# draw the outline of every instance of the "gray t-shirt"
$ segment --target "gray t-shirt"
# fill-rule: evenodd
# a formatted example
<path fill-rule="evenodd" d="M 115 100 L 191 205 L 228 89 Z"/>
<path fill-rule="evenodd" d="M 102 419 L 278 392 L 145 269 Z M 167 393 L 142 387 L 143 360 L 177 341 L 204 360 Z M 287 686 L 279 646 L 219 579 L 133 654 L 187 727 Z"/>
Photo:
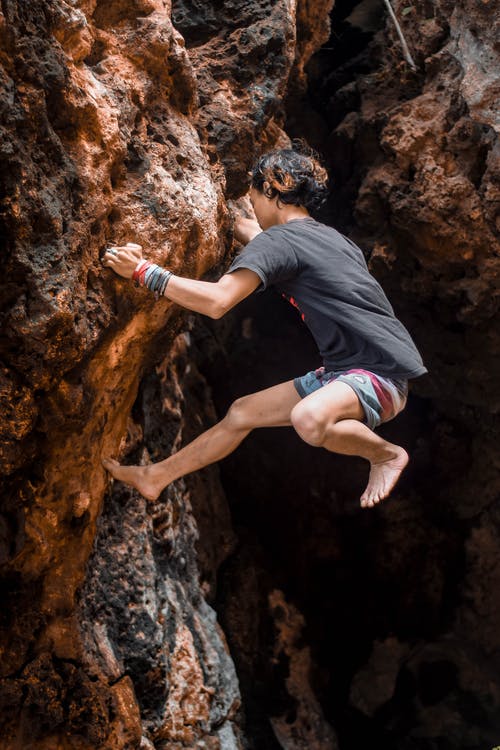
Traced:
<path fill-rule="evenodd" d="M 259 291 L 263 291 L 267 286 L 273 286 L 299 309 L 302 318 L 310 330 L 317 344 L 327 370 L 342 371 L 353 368 L 365 369 L 389 378 L 414 378 L 427 372 L 420 355 L 407 330 L 397 318 L 382 288 L 370 273 L 362 252 L 355 244 L 335 230 L 310 218 L 293 220 L 260 233 L 238 254 L 229 268 L 228 274 L 242 267 L 254 271 L 262 281 Z"/>

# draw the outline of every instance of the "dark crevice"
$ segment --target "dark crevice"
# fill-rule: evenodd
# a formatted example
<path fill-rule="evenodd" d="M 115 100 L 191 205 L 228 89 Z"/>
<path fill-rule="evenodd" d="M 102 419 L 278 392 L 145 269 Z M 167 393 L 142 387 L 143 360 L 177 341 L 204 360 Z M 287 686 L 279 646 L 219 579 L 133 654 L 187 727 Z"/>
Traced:
<path fill-rule="evenodd" d="M 418 705 L 445 707 L 467 697 L 457 686 L 458 662 L 443 656 L 429 662 L 425 653 L 446 653 L 446 637 L 453 628 L 465 573 L 465 546 L 471 527 L 433 499 L 446 494 L 448 484 L 457 480 L 456 469 L 442 465 L 446 453 L 460 448 L 461 442 L 433 451 L 433 441 L 446 441 L 445 432 L 434 434 L 433 404 L 412 395 L 404 415 L 379 430 L 382 435 L 408 448 L 413 460 L 393 497 L 382 508 L 366 513 L 359 509 L 358 498 L 368 475 L 363 460 L 338 456 L 304 445 L 290 428 L 257 430 L 235 452 L 221 463 L 221 475 L 240 545 L 219 569 L 216 608 L 238 671 L 250 736 L 258 748 L 278 748 L 271 726 L 272 716 L 288 717 L 290 724 L 297 720 L 296 699 L 286 690 L 287 662 L 271 659 L 278 635 L 267 605 L 270 592 L 278 588 L 306 619 L 300 643 L 309 646 L 312 658 L 310 682 L 324 715 L 337 734 L 340 750 L 356 750 L 370 742 L 395 750 L 436 747 L 431 739 L 409 744 L 406 735 L 420 732 Z M 210 384 L 219 416 L 223 416 L 232 400 L 239 396 L 285 380 L 315 367 L 315 349 L 293 310 L 271 292 L 245 302 L 232 315 L 231 322 L 210 324 L 214 338 L 195 330 L 195 341 L 202 342 L 199 365 Z M 359 709 L 352 694 L 353 684 L 370 659 L 376 643 L 386 649 L 389 671 L 392 649 L 401 650 L 400 663 L 392 673 L 393 689 L 370 716 Z M 457 423 L 449 432 L 448 441 L 464 427 Z M 465 453 L 462 465 L 464 480 L 470 468 Z M 213 358 L 213 350 L 223 346 L 224 357 Z"/>

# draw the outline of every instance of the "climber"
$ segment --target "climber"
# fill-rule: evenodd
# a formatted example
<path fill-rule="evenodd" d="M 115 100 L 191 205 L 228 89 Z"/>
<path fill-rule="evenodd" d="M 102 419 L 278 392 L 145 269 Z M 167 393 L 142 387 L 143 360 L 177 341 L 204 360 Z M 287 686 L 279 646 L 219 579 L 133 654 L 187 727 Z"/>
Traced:
<path fill-rule="evenodd" d="M 123 466 L 110 457 L 102 462 L 113 477 L 135 487 L 144 496 L 153 501 L 170 482 L 229 455 L 255 427 L 292 426 L 305 442 L 341 454 L 361 456 L 370 462 L 369 482 L 361 497 L 361 507 L 372 507 L 390 494 L 409 458 L 403 447 L 386 441 L 373 430 L 394 417 L 407 405 L 408 381 L 427 371 L 407 329 L 399 322 L 378 282 L 370 274 L 361 249 L 334 229 L 315 220 L 310 213 L 326 199 L 327 173 L 313 153 L 293 148 L 269 151 L 256 162 L 251 179 L 250 197 L 256 220 L 240 217 L 235 222 L 235 239 L 246 245 L 217 283 L 180 277 L 144 259 L 140 245 L 128 244 L 107 249 L 102 263 L 124 278 L 132 279 L 185 308 L 218 319 L 252 292 L 273 286 L 297 308 L 317 343 L 324 366 L 293 379 L 235 400 L 222 420 L 166 460 L 144 466 Z"/>

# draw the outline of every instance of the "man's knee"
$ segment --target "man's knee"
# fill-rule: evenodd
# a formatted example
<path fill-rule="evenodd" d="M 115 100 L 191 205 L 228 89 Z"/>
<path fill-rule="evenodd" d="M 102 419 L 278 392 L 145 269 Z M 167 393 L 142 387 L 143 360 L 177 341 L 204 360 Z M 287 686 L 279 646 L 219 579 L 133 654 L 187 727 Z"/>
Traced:
<path fill-rule="evenodd" d="M 322 446 L 325 440 L 327 427 L 327 423 L 323 417 L 306 402 L 301 401 L 292 409 L 291 416 L 291 421 L 294 428 L 300 437 L 309 444 L 315 446 Z"/>
<path fill-rule="evenodd" d="M 231 405 L 224 419 L 224 420 L 231 429 L 239 430 L 252 429 L 254 425 L 252 425 L 250 400 L 248 396 L 244 396 L 235 400 Z"/>

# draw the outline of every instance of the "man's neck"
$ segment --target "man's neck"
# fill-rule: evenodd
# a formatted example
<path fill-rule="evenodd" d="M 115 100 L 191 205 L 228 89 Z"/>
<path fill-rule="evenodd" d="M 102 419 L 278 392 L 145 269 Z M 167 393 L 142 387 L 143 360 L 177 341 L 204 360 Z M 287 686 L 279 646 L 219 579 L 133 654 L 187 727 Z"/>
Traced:
<path fill-rule="evenodd" d="M 306 208 L 301 206 L 282 206 L 277 208 L 276 217 L 276 224 L 284 224 L 290 221 L 298 219 L 303 219 L 310 218 L 310 214 Z"/>

